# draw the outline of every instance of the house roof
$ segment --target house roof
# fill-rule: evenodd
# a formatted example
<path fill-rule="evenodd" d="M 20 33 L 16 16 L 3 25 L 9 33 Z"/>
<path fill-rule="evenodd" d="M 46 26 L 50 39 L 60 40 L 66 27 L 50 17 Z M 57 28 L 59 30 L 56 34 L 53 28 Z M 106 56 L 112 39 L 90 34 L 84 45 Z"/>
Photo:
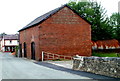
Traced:
<path fill-rule="evenodd" d="M 23 28 L 19 30 L 19 32 L 23 30 L 27 29 L 38 24 L 42 22 L 54 14 L 60 10 L 65 7 L 68 7 L 70 9 L 82 18 L 90 24 L 92 24 L 82 16 L 80 15 L 74 10 L 69 6 L 66 4 L 62 6 L 51 11 L 50 11 L 47 13 L 37 18 L 24 27 Z"/>
<path fill-rule="evenodd" d="M 12 34 L 14 35 L 4 35 L 4 39 L 7 40 L 17 39 L 16 40 L 18 39 L 18 35 L 16 34 Z"/>
<path fill-rule="evenodd" d="M 0 42 L 2 39 L 2 37 L 0 37 Z"/>

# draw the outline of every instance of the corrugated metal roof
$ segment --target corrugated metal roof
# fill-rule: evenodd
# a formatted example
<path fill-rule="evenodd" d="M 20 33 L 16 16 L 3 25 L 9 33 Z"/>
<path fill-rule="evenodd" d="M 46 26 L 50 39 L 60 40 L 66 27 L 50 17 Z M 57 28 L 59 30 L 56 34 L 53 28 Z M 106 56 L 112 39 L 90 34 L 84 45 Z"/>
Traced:
<path fill-rule="evenodd" d="M 90 22 L 85 19 L 85 18 L 81 16 L 74 10 L 69 6 L 66 4 L 62 6 L 51 11 L 37 18 L 27 25 L 21 29 L 20 28 L 19 32 L 26 29 L 31 27 L 42 22 L 52 15 L 60 10 L 66 6 L 67 7 L 71 9 L 72 10 L 82 18 L 90 24 L 92 24 Z"/>
<path fill-rule="evenodd" d="M 120 43 L 117 41 L 119 40 L 113 39 L 109 40 L 101 40 L 95 41 L 97 42 L 92 41 L 92 46 L 97 46 L 98 48 L 102 46 L 104 48 L 108 47 L 109 48 L 113 47 L 117 48 L 120 47 Z"/>

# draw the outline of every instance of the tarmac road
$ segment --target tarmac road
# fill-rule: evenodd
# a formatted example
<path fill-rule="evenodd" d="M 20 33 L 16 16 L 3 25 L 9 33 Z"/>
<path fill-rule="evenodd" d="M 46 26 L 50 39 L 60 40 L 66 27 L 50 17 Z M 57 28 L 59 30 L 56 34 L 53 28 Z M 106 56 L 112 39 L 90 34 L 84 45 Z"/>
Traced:
<path fill-rule="evenodd" d="M 71 69 L 66 68 L 55 65 L 45 62 L 38 62 L 22 58 L 17 58 L 12 55 L 9 53 L 1 53 L 0 51 L 0 73 L 3 73 L 1 74 L 0 74 L 0 78 L 5 79 L 112 79 L 112 78 L 99 75 L 97 75 L 85 72 L 75 71 Z"/>
<path fill-rule="evenodd" d="M 0 52 L 0 80 L 2 80 L 2 54 Z"/>

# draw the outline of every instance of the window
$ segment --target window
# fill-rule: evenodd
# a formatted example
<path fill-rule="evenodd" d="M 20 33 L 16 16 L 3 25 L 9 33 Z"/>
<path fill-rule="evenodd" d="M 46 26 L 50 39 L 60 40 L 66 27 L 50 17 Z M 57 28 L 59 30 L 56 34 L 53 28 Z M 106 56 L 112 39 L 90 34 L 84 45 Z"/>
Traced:
<path fill-rule="evenodd" d="M 12 43 L 12 40 L 10 40 L 10 43 Z"/>
<path fill-rule="evenodd" d="M 19 40 L 16 41 L 19 43 Z"/>

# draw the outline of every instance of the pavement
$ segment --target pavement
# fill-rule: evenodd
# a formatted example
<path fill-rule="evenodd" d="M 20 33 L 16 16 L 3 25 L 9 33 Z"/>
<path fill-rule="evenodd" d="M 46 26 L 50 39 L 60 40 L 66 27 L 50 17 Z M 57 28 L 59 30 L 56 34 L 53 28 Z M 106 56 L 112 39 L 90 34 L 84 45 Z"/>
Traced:
<path fill-rule="evenodd" d="M 54 65 L 60 66 L 65 68 L 72 69 L 73 63 L 73 61 L 71 60 L 67 61 L 43 61 Z"/>
<path fill-rule="evenodd" d="M 62 71 L 73 74 L 80 76 L 88 77 L 84 79 L 104 79 L 102 80 L 107 79 L 107 80 L 110 79 L 108 80 L 112 79 L 116 79 L 114 78 L 101 75 L 99 75 L 87 72 L 79 71 L 73 70 L 72 67 L 71 68 L 67 66 L 71 66 L 71 63 L 70 61 L 64 62 L 60 61 L 56 62 L 58 61 L 46 61 L 44 62 L 35 62 L 36 64 L 50 68 L 57 70 Z"/>
<path fill-rule="evenodd" d="M 75 71 L 71 69 L 72 65 L 71 63 L 72 63 L 71 61 L 65 62 L 56 61 L 52 62 L 52 61 L 39 62 L 27 59 L 21 58 L 17 58 L 12 55 L 9 53 L 0 53 L 0 74 L 1 72 L 0 77 L 2 79 L 114 79 L 114 78 L 98 75 L 90 73 L 78 71 Z"/>

